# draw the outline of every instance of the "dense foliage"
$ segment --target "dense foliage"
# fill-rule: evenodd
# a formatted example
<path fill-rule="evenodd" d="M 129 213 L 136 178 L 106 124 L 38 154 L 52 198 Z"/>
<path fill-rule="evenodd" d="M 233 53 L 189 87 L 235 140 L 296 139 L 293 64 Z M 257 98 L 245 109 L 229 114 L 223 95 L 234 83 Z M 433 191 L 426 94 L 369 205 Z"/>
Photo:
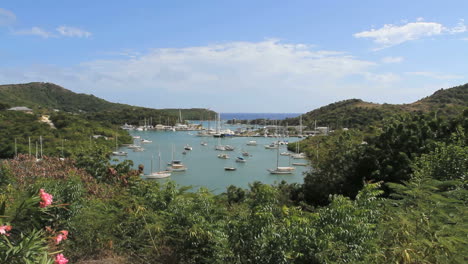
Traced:
<path fill-rule="evenodd" d="M 154 125 L 158 123 L 170 125 L 174 125 L 179 119 L 179 109 L 153 109 L 109 102 L 92 95 L 82 94 L 77 94 L 60 86 L 50 83 L 44 83 L 35 82 L 23 84 L 0 85 L 0 110 L 13 106 L 26 106 L 36 110 L 45 109 L 55 109 L 67 112 L 84 114 L 86 118 L 101 122 L 109 122 L 113 124 L 121 125 L 125 123 L 135 125 L 144 125 L 144 119 L 147 119 L 148 125 L 151 117 Z M 180 109 L 183 120 L 193 120 L 214 119 L 215 112 L 205 109 Z"/>
<path fill-rule="evenodd" d="M 215 195 L 203 188 L 196 191 L 177 186 L 172 182 L 146 181 L 139 178 L 129 163 L 111 164 L 99 147 L 89 148 L 86 155 L 77 156 L 77 161 L 54 159 L 38 162 L 25 156 L 3 162 L 0 172 L 0 203 L 5 209 L 0 225 L 11 226 L 10 237 L 1 237 L 0 247 L 9 246 L 5 239 L 13 240 L 12 248 L 22 247 L 26 249 L 9 255 L 0 255 L 2 259 L 28 258 L 39 263 L 48 263 L 59 252 L 47 233 L 52 231 L 56 239 L 58 230 L 69 230 L 69 238 L 62 244 L 64 256 L 75 263 L 87 259 L 112 259 L 118 263 L 464 263 L 467 254 L 466 219 L 468 152 L 465 129 L 468 116 L 467 112 L 451 120 L 433 120 L 431 116 L 404 116 L 386 121 L 382 129 L 366 135 L 354 130 L 336 132 L 328 137 L 315 137 L 301 142 L 301 149 L 306 151 L 314 164 L 314 170 L 307 175 L 304 185 L 281 183 L 273 186 L 255 182 L 246 190 L 231 185 L 224 194 Z M 47 207 L 47 213 L 37 209 L 37 194 L 41 188 L 54 195 L 55 206 Z M 404 153 L 408 158 L 392 161 L 393 153 Z M 365 167 L 369 153 L 376 156 L 375 162 Z M 398 169 L 390 170 L 381 169 L 397 165 Z M 30 241 L 28 247 L 23 246 L 26 237 Z"/>
<path fill-rule="evenodd" d="M 337 130 L 327 136 L 311 137 L 288 147 L 293 151 L 299 145 L 309 158 L 314 168 L 305 176 L 304 184 L 286 184 L 268 185 L 253 181 L 247 190 L 230 185 L 224 194 L 216 195 L 203 188 L 196 191 L 178 186 L 174 182 L 142 180 L 129 161 L 118 163 L 109 161 L 108 152 L 114 142 L 103 138 L 89 141 L 89 134 L 99 133 L 111 137 L 116 129 L 110 124 L 86 120 L 81 117 L 60 112 L 50 116 L 57 128 L 36 121 L 39 116 L 0 110 L 0 126 L 2 153 L 14 153 L 11 135 L 16 135 L 20 155 L 2 161 L 0 167 L 0 263 L 64 263 L 66 257 L 72 264 L 88 260 L 113 263 L 465 263 L 468 255 L 467 221 L 468 183 L 468 109 L 454 116 L 414 113 L 406 113 L 381 120 L 380 127 L 369 127 L 365 130 Z M 51 156 L 38 160 L 27 154 L 24 138 L 44 136 L 44 151 Z M 60 160 L 62 137 L 75 144 L 65 148 L 68 158 Z"/>
<path fill-rule="evenodd" d="M 108 154 L 116 146 L 115 136 L 118 135 L 118 143 L 128 143 L 132 141 L 127 132 L 120 130 L 117 126 L 109 124 L 85 119 L 78 115 L 67 114 L 63 112 L 55 113 L 51 113 L 50 119 L 56 127 L 54 128 L 48 124 L 38 121 L 41 115 L 37 114 L 30 114 L 14 111 L 0 111 L 0 158 L 12 158 L 15 154 L 15 139 L 16 141 L 16 153 L 30 154 L 35 155 L 37 150 L 38 156 L 41 156 L 40 141 L 42 136 L 42 152 L 43 156 L 57 156 L 72 157 L 95 145 L 103 146 Z M 103 137 L 94 138 L 95 134 Z"/>

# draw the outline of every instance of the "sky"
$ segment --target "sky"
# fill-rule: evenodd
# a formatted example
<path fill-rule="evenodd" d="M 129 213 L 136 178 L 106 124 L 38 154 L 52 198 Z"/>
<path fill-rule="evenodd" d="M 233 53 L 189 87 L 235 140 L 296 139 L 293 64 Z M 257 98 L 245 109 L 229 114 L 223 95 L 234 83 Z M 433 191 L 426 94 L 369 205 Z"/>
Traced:
<path fill-rule="evenodd" d="M 122 1 L 2 0 L 0 4 L 0 84 L 35 82 L 52 82 L 78 93 L 92 94 L 110 101 L 154 108 L 207 108 L 221 112 L 303 113 L 340 100 L 357 98 L 376 103 L 410 103 L 429 95 L 438 90 L 468 83 L 468 1 L 396 0 L 389 1 L 345 0 L 314 1 L 310 0 L 290 0 L 286 1 L 262 0 L 211 1 L 149 0 Z"/>

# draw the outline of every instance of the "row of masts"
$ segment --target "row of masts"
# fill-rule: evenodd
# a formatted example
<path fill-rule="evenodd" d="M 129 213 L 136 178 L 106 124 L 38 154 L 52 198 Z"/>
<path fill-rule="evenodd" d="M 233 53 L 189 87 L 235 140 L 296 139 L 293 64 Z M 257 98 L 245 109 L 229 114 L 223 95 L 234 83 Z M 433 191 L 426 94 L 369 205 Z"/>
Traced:
<path fill-rule="evenodd" d="M 35 144 L 35 156 L 37 160 L 42 159 L 43 157 L 43 137 L 41 136 L 39 136 L 39 141 L 36 141 Z M 32 147 L 31 137 L 28 137 L 28 155 L 31 156 L 33 151 L 32 152 L 33 145 Z M 18 147 L 17 138 L 14 139 L 14 143 L 15 159 L 18 155 Z M 64 139 L 62 139 L 61 142 L 61 157 L 64 158 Z"/>

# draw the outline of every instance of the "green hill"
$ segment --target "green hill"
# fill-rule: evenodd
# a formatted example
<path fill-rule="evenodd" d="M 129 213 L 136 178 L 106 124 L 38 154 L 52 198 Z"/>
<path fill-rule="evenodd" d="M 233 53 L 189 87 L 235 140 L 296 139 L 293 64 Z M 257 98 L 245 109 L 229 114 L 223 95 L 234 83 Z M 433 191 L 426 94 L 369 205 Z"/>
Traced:
<path fill-rule="evenodd" d="M 91 95 L 75 93 L 60 86 L 50 83 L 32 82 L 34 83 L 18 84 L 0 85 L 0 102 L 8 104 L 12 106 L 26 106 L 32 108 L 42 108 L 57 109 L 69 112 L 77 112 L 79 111 L 94 112 L 106 110 L 110 110 L 128 107 L 127 105 L 111 103 Z"/>
<path fill-rule="evenodd" d="M 155 109 L 108 102 L 93 95 L 79 94 L 73 92 L 60 86 L 50 83 L 32 82 L 34 83 L 0 85 L 0 109 L 4 109 L 15 106 L 26 106 L 36 110 L 43 109 L 57 109 L 63 111 L 77 113 L 82 112 L 89 118 L 99 121 L 108 121 L 114 124 L 124 124 L 122 123 L 136 124 L 143 122 L 144 118 L 151 118 L 156 121 L 162 120 L 164 123 L 173 124 L 178 120 L 179 114 L 179 109 Z M 184 119 L 206 119 L 209 117 L 214 118 L 215 112 L 205 109 L 193 109 L 180 109 Z"/>
<path fill-rule="evenodd" d="M 304 125 L 310 129 L 314 127 L 316 121 L 318 126 L 328 126 L 332 129 L 347 127 L 348 128 L 361 128 L 373 124 L 377 124 L 384 118 L 395 114 L 407 112 L 423 112 L 427 113 L 432 112 L 445 116 L 452 116 L 461 112 L 464 108 L 468 107 L 468 84 L 446 89 L 437 90 L 433 95 L 429 96 L 410 104 L 379 104 L 367 102 L 357 99 L 346 100 L 330 104 L 306 113 L 302 115 Z M 291 125 L 299 125 L 299 117 L 287 119 L 284 121 Z"/>

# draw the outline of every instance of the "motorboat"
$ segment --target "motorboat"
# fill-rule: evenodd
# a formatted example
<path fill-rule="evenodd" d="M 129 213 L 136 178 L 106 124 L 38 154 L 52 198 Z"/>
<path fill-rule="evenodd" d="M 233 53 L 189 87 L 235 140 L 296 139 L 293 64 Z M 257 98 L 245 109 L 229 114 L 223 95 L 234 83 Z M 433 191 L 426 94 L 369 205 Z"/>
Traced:
<path fill-rule="evenodd" d="M 134 148 L 133 151 L 134 152 L 143 152 L 144 150 L 144 148 L 140 147 L 136 147 L 138 148 Z"/>
<path fill-rule="evenodd" d="M 257 142 L 255 141 L 249 141 L 249 143 L 248 141 L 246 145 L 251 146 L 257 146 Z"/>
<path fill-rule="evenodd" d="M 194 149 L 189 145 L 186 145 L 184 148 L 184 149 L 189 151 Z"/>
<path fill-rule="evenodd" d="M 225 146 L 221 145 L 216 145 L 215 148 L 215 150 L 224 151 L 226 150 Z"/>
<path fill-rule="evenodd" d="M 307 158 L 305 154 L 303 153 L 297 153 L 299 154 L 294 154 L 290 156 L 294 159 L 305 159 Z"/>
<path fill-rule="evenodd" d="M 141 143 L 152 143 L 152 141 L 150 140 L 145 139 L 141 139 Z"/>
<path fill-rule="evenodd" d="M 247 160 L 245 158 L 241 157 L 237 157 L 235 161 L 239 163 L 245 163 Z"/>
<path fill-rule="evenodd" d="M 307 166 L 307 163 L 292 163 L 292 165 L 297 166 Z"/>
<path fill-rule="evenodd" d="M 288 152 L 283 152 L 279 154 L 282 156 L 289 156 L 292 154 Z"/>
<path fill-rule="evenodd" d="M 276 143 L 272 143 L 268 145 L 265 145 L 265 149 L 278 149 L 279 147 Z"/>
<path fill-rule="evenodd" d="M 251 155 L 247 152 L 242 152 L 242 156 L 248 157 Z"/>
<path fill-rule="evenodd" d="M 209 144 L 206 142 L 201 142 L 200 144 L 203 146 L 207 146 Z"/>
<path fill-rule="evenodd" d="M 229 155 L 222 153 L 223 154 L 219 154 L 218 157 L 218 158 L 223 159 L 229 159 Z"/>
<path fill-rule="evenodd" d="M 226 151 L 234 151 L 235 148 L 229 145 L 226 145 L 225 148 Z"/>
<path fill-rule="evenodd" d="M 234 171 L 237 169 L 233 167 L 224 167 L 224 170 L 227 171 Z"/>
<path fill-rule="evenodd" d="M 116 151 L 112 152 L 112 155 L 115 156 L 127 156 L 128 154 L 127 152 L 121 151 Z"/>

